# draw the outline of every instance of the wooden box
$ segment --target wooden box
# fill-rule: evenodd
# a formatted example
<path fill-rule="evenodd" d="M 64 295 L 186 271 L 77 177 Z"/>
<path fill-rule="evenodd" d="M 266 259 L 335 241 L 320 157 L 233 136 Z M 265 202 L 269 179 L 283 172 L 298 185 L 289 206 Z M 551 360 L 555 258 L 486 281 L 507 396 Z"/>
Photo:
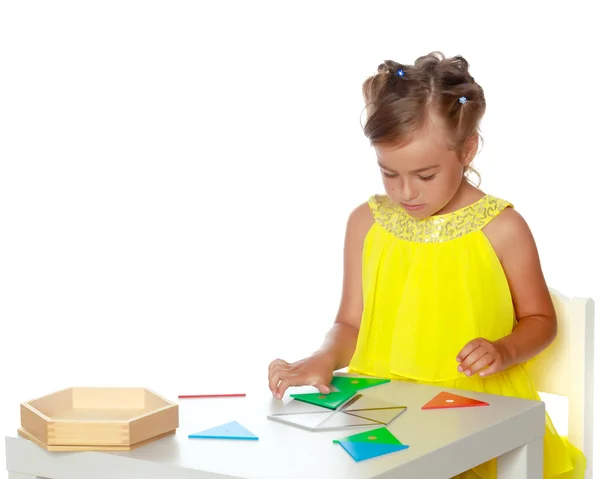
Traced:
<path fill-rule="evenodd" d="M 20 409 L 21 417 L 21 427 L 18 433 L 48 450 L 58 451 L 95 450 L 130 450 L 175 432 L 179 425 L 179 414 L 178 405 L 144 388 L 69 388 L 22 404 Z"/>

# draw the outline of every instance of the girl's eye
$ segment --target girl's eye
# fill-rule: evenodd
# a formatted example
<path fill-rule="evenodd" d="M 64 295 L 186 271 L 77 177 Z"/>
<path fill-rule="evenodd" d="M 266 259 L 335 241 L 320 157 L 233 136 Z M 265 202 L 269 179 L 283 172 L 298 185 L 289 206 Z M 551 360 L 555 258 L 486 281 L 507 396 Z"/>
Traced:
<path fill-rule="evenodd" d="M 385 177 L 389 178 L 393 178 L 398 176 L 399 175 L 395 174 L 388 173 L 384 171 L 382 172 Z"/>
<path fill-rule="evenodd" d="M 429 181 L 433 179 L 436 175 L 434 173 L 433 175 L 427 176 L 419 176 L 420 179 L 424 181 Z"/>

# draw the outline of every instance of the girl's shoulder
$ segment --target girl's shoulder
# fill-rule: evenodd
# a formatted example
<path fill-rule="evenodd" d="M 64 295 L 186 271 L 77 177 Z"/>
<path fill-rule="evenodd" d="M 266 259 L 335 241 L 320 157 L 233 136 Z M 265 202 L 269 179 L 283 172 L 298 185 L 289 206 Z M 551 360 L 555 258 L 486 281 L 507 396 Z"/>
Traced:
<path fill-rule="evenodd" d="M 524 217 L 513 207 L 507 207 L 501 213 L 494 216 L 493 220 L 489 221 L 483 229 L 484 233 L 490 242 L 496 253 L 501 260 L 513 251 L 519 250 L 525 248 L 535 249 L 535 240 L 528 224 Z"/>

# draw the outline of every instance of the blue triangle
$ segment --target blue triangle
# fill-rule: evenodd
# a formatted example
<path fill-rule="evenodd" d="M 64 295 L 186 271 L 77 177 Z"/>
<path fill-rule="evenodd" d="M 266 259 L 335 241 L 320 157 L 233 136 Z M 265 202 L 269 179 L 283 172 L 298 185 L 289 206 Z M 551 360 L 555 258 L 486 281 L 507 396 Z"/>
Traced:
<path fill-rule="evenodd" d="M 395 452 L 406 449 L 410 446 L 400 444 L 389 444 L 371 443 L 361 442 L 339 441 L 339 443 L 357 462 Z"/>
<path fill-rule="evenodd" d="M 221 439 L 252 440 L 258 440 L 258 437 L 239 424 L 237 421 L 233 421 L 198 433 L 188 435 L 188 438 L 198 438 Z"/>

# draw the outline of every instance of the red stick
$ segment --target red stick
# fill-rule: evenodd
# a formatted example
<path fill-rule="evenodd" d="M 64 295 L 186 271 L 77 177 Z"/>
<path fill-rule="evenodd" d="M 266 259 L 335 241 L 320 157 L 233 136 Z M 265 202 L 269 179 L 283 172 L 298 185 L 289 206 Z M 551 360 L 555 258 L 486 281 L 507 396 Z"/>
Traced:
<path fill-rule="evenodd" d="M 181 399 L 188 398 L 208 398 L 229 397 L 244 397 L 246 396 L 245 392 L 240 394 L 217 394 L 195 395 L 181 395 L 177 397 Z"/>

